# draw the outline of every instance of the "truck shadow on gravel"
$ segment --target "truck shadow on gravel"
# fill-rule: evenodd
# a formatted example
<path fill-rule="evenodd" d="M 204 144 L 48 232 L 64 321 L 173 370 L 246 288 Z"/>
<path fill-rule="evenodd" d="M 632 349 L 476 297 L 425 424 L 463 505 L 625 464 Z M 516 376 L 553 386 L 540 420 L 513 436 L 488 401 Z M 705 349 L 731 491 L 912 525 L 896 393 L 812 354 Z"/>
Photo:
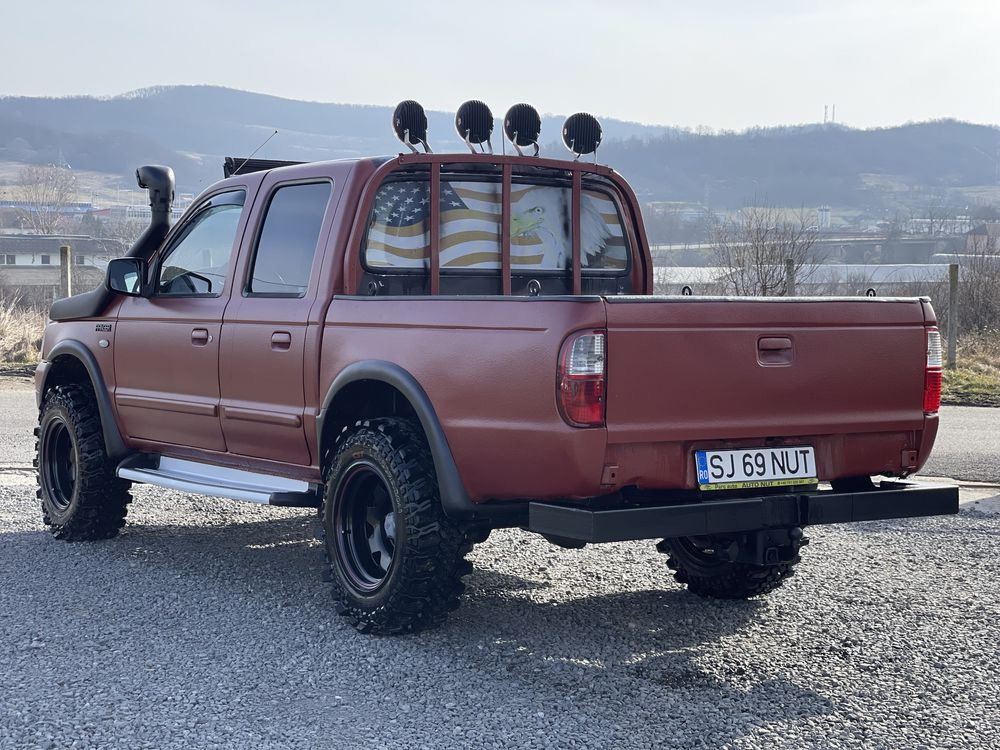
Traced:
<path fill-rule="evenodd" d="M 605 568 L 615 560 L 613 551 L 565 558 L 540 540 L 529 542 L 530 572 L 522 575 L 507 558 L 510 539 L 498 535 L 480 548 L 461 608 L 442 627 L 416 635 L 378 640 L 377 650 L 405 659 L 416 650 L 429 660 L 461 671 L 470 684 L 500 682 L 519 686 L 515 694 L 530 695 L 537 705 L 573 705 L 591 715 L 602 715 L 610 702 L 632 717 L 668 729 L 680 720 L 712 746 L 721 746 L 762 726 L 787 719 L 789 709 L 801 717 L 826 715 L 836 711 L 830 700 L 772 669 L 766 653 L 750 654 L 724 643 L 767 613 L 766 601 L 721 602 L 699 599 L 676 587 L 669 578 L 662 556 L 634 559 L 628 565 L 656 564 L 663 589 L 649 588 L 650 578 L 620 579 Z M 180 586 L 194 595 L 184 605 L 202 608 L 199 591 L 210 592 L 213 606 L 225 600 L 231 616 L 263 608 L 275 613 L 274 632 L 261 631 L 261 639 L 279 638 L 287 628 L 315 633 L 314 648 L 350 653 L 371 648 L 370 637 L 358 634 L 337 616 L 322 578 L 318 543 L 313 540 L 314 518 L 309 513 L 245 522 L 216 513 L 202 519 L 211 525 L 130 524 L 118 539 L 102 543 L 72 545 L 74 562 L 104 577 L 125 568 L 154 597 L 168 595 Z M 43 531 L 5 534 L 8 552 L 38 559 L 38 553 L 55 564 L 69 552 Z"/>
<path fill-rule="evenodd" d="M 470 581 L 468 601 L 445 627 L 446 636 L 493 642 L 508 651 L 503 667 L 509 679 L 524 682 L 525 688 L 535 690 L 544 682 L 555 697 L 575 689 L 591 693 L 603 683 L 629 684 L 628 693 L 639 711 L 676 711 L 679 693 L 692 702 L 714 706 L 706 716 L 694 710 L 686 718 L 693 726 L 706 721 L 718 729 L 718 706 L 727 706 L 735 712 L 728 722 L 734 734 L 714 739 L 720 743 L 743 735 L 752 727 L 786 719 L 789 706 L 801 717 L 825 715 L 836 711 L 831 701 L 812 690 L 802 687 L 771 669 L 766 653 L 747 654 L 735 649 L 720 649 L 719 644 L 759 620 L 769 605 L 761 600 L 730 602 L 704 600 L 673 586 L 664 570 L 663 590 L 633 590 L 552 601 L 531 586 L 511 588 L 510 575 L 477 568 Z"/>
<path fill-rule="evenodd" d="M 749 655 L 730 648 L 721 659 L 719 644 L 759 620 L 769 607 L 765 600 L 726 602 L 701 599 L 675 586 L 660 555 L 650 557 L 662 576 L 662 590 L 642 589 L 605 573 L 600 559 L 563 560 L 540 540 L 536 571 L 549 565 L 582 568 L 581 586 L 572 588 L 512 572 L 503 554 L 508 540 L 495 538 L 481 547 L 460 609 L 440 628 L 396 639 L 383 639 L 382 648 L 418 649 L 431 658 L 446 662 L 463 661 L 465 668 L 485 676 L 523 683 L 523 689 L 557 702 L 572 694 L 585 701 L 597 701 L 607 688 L 620 697 L 622 689 L 632 696 L 633 711 L 675 712 L 679 691 L 695 704 L 705 703 L 706 721 L 717 731 L 719 705 L 731 714 L 726 735 L 715 737 L 722 744 L 759 726 L 786 718 L 790 705 L 798 716 L 820 716 L 836 710 L 828 699 L 772 671 L 765 654 Z M 117 554 L 141 559 L 144 564 L 216 579 L 216 586 L 228 587 L 234 600 L 252 596 L 261 604 L 283 608 L 290 618 L 317 626 L 340 623 L 321 578 L 320 547 L 311 537 L 316 523 L 310 514 L 264 521 L 210 526 L 131 526 L 115 543 Z M 368 640 L 343 623 L 327 632 L 340 643 Z M 599 585 L 587 581 L 604 574 Z M 694 713 L 686 721 L 700 723 Z"/>

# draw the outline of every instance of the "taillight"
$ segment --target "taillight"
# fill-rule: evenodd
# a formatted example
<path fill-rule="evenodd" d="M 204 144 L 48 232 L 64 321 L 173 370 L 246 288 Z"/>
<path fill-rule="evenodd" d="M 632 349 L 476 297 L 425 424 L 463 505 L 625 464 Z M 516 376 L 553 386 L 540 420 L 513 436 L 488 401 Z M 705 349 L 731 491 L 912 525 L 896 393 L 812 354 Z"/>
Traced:
<path fill-rule="evenodd" d="M 942 346 L 940 333 L 937 328 L 928 328 L 926 332 L 927 354 L 926 360 L 925 381 L 923 399 L 923 411 L 927 414 L 933 414 L 938 412 L 941 400 L 942 378 Z"/>
<path fill-rule="evenodd" d="M 557 401 L 562 418 L 571 425 L 579 427 L 603 426 L 605 418 L 605 333 L 600 331 L 588 331 L 573 335 L 565 341 L 560 352 L 557 371 Z"/>

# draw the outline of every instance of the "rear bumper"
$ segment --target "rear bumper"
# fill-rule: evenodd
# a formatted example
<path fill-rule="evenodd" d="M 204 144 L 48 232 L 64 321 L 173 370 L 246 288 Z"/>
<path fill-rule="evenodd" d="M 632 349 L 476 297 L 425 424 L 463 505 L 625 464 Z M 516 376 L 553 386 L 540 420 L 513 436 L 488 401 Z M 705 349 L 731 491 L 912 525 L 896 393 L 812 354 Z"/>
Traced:
<path fill-rule="evenodd" d="M 820 491 L 808 494 L 786 494 L 680 504 L 601 509 L 582 508 L 538 502 L 530 502 L 528 529 L 542 534 L 589 543 L 723 534 L 815 525 L 953 514 L 958 513 L 959 487 L 883 481 L 877 489 L 855 492 Z"/>

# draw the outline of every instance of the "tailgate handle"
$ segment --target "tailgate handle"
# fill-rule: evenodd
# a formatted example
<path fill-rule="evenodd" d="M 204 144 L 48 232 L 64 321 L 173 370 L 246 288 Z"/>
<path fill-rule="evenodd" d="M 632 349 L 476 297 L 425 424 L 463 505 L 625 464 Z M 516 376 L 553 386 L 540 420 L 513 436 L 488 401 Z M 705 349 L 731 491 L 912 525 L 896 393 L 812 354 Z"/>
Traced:
<path fill-rule="evenodd" d="M 791 365 L 793 357 L 792 340 L 788 337 L 761 337 L 758 341 L 758 361 L 760 365 L 767 366 Z"/>
<path fill-rule="evenodd" d="M 763 337 L 759 339 L 758 346 L 759 350 L 764 351 L 777 351 L 791 349 L 792 345 L 791 339 L 786 337 Z"/>

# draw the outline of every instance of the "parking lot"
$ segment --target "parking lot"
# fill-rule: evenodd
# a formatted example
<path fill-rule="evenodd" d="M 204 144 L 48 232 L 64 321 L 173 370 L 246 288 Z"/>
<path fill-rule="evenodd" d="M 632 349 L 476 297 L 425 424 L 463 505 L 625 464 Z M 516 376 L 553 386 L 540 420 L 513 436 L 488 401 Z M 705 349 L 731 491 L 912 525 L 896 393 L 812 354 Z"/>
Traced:
<path fill-rule="evenodd" d="M 124 534 L 109 542 L 68 544 L 52 540 L 41 523 L 31 474 L 33 395 L 23 382 L 0 385 L 0 635 L 0 747 L 7 748 L 537 747 L 798 748 L 1000 747 L 1000 695 L 995 674 L 1000 638 L 1000 514 L 997 499 L 966 505 L 960 516 L 813 528 L 796 576 L 769 598 L 745 602 L 699 600 L 674 583 L 651 542 L 596 546 L 570 552 L 518 531 L 497 532 L 471 555 L 475 565 L 461 609 L 442 627 L 420 635 L 382 639 L 359 635 L 337 618 L 321 575 L 311 512 L 258 506 L 139 486 Z M 943 433 L 938 465 L 965 479 L 989 480 L 998 463 L 983 460 L 985 475 L 964 461 L 955 434 Z M 986 434 L 1000 435 L 996 409 L 958 418 L 981 420 Z M 988 486 L 971 489 L 966 497 L 985 498 L 1000 491 Z"/>

